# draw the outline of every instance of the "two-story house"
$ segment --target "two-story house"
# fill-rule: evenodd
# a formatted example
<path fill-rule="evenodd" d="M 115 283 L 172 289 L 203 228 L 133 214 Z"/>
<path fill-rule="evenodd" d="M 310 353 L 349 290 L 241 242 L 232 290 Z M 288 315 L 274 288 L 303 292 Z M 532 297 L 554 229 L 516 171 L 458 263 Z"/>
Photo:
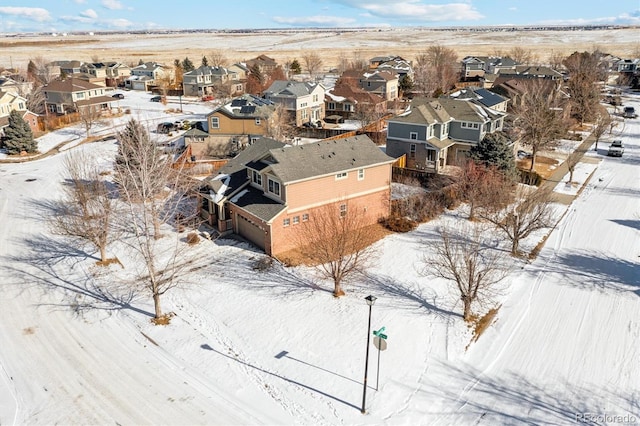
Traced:
<path fill-rule="evenodd" d="M 448 95 L 449 98 L 461 100 L 475 100 L 486 107 L 497 111 L 506 113 L 509 99 L 498 94 L 483 88 L 470 87 L 461 89 Z"/>
<path fill-rule="evenodd" d="M 106 62 L 106 79 L 105 79 L 107 87 L 119 87 L 124 85 L 125 80 L 131 75 L 131 69 L 129 66 L 119 62 Z"/>
<path fill-rule="evenodd" d="M 375 70 L 376 71 L 364 73 L 359 80 L 359 84 L 362 89 L 380 96 L 388 101 L 392 101 L 398 98 L 398 88 L 399 80 L 397 74 L 394 72 L 386 70 L 381 71 Z"/>
<path fill-rule="evenodd" d="M 366 219 L 366 224 L 373 224 L 389 214 L 391 186 L 391 165 L 395 160 L 384 154 L 365 134 L 354 137 L 295 146 L 291 146 L 269 139 L 260 139 L 224 166 L 217 174 L 206 179 L 201 192 L 201 215 L 210 224 L 217 227 L 220 232 L 233 232 L 250 241 L 270 255 L 275 257 L 296 247 L 296 233 L 300 227 L 315 220 L 327 205 L 335 206 L 336 214 L 347 215 L 350 209 L 357 209 Z"/>
<path fill-rule="evenodd" d="M 239 82 L 239 75 L 235 72 L 223 67 L 201 66 L 193 70 L 183 74 L 183 91 L 185 96 L 196 96 L 200 97 L 206 95 L 214 94 L 214 88 L 232 84 L 232 82 Z M 228 93 L 232 94 L 236 92 L 238 88 L 229 88 Z M 243 90 L 241 85 L 240 90 Z"/>
<path fill-rule="evenodd" d="M 316 123 L 325 118 L 325 107 L 324 103 L 325 93 L 325 88 L 321 83 L 301 82 L 281 80 L 277 80 L 272 83 L 270 87 L 264 91 L 264 98 L 274 103 L 279 104 L 284 106 L 291 116 L 292 120 L 298 128 L 306 123 Z"/>
<path fill-rule="evenodd" d="M 34 133 L 39 131 L 38 120 L 38 116 L 27 109 L 27 99 L 12 92 L 7 92 L 0 90 L 0 134 L 2 134 L 4 128 L 8 126 L 9 122 L 8 119 L 12 111 L 18 111 Z"/>
<path fill-rule="evenodd" d="M 438 174 L 446 164 L 458 164 L 466 159 L 471 148 L 484 138 L 485 134 L 503 130 L 505 113 L 486 107 L 474 99 L 462 100 L 447 98 L 415 98 L 411 103 L 409 110 L 399 116 L 388 119 L 387 154 L 396 158 L 406 154 L 406 167 Z"/>
<path fill-rule="evenodd" d="M 252 68 L 257 66 L 263 74 L 271 74 L 278 66 L 277 62 L 272 58 L 266 55 L 262 54 L 254 58 L 246 61 L 245 64 L 248 70 L 251 70 Z"/>
<path fill-rule="evenodd" d="M 203 148 L 193 147 L 195 151 L 204 153 L 208 152 L 218 156 L 232 154 L 241 150 L 256 140 L 268 133 L 268 122 L 275 109 L 274 103 L 266 99 L 259 98 L 255 95 L 245 94 L 230 101 L 214 110 L 206 116 L 209 137 L 203 141 Z"/>
<path fill-rule="evenodd" d="M 68 78 L 55 80 L 43 87 L 43 92 L 45 96 L 45 111 L 62 115 L 71 112 L 76 112 L 82 107 L 94 105 L 98 107 L 102 110 L 109 110 L 116 99 L 109 96 L 105 95 L 105 87 L 96 85 L 80 79 L 74 78 Z"/>
<path fill-rule="evenodd" d="M 621 73 L 628 73 L 633 74 L 639 69 L 640 65 L 640 59 L 634 58 L 636 59 L 621 59 L 615 63 L 615 71 Z"/>
<path fill-rule="evenodd" d="M 170 77 L 171 70 L 155 62 L 147 62 L 131 69 L 131 75 L 125 79 L 125 87 L 132 90 L 149 91 L 151 86 L 156 85 L 156 80 L 168 76 Z"/>
<path fill-rule="evenodd" d="M 382 116 L 387 110 L 387 101 L 381 97 L 373 93 L 362 90 L 364 89 L 355 88 L 347 84 L 337 84 L 327 91 L 325 97 L 325 106 L 326 116 L 339 116 L 348 119 L 354 117 L 363 117 L 367 115 L 371 117 Z"/>

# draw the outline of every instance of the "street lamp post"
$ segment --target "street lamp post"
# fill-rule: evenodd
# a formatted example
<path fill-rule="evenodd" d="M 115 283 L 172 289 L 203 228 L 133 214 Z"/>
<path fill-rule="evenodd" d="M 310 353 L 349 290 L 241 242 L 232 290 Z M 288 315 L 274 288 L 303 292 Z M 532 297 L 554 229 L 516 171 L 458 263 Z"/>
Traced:
<path fill-rule="evenodd" d="M 367 333 L 366 353 L 365 362 L 364 380 L 363 395 L 361 413 L 365 415 L 366 411 L 365 407 L 366 401 L 367 379 L 368 370 L 369 348 L 370 344 L 371 326 L 371 319 L 372 307 L 376 301 L 376 297 L 369 295 L 365 299 L 369 308 L 368 328 Z"/>

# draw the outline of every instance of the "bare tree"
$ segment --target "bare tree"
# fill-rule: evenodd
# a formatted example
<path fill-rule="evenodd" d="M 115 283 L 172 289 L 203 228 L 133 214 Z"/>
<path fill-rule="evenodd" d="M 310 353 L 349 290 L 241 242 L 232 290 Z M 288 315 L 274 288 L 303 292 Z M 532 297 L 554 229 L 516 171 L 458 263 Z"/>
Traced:
<path fill-rule="evenodd" d="M 569 79 L 567 83 L 568 90 L 571 97 L 572 111 L 575 117 L 579 120 L 581 124 L 591 119 L 595 115 L 600 99 L 599 88 L 597 82 L 606 79 L 606 72 L 603 68 L 600 59 L 601 53 L 597 52 L 575 52 L 565 59 L 563 63 L 569 73 Z"/>
<path fill-rule="evenodd" d="M 54 231 L 59 234 L 90 243 L 100 252 L 100 259 L 102 264 L 108 264 L 107 247 L 110 243 L 118 238 L 118 234 L 113 226 L 113 221 L 117 214 L 114 194 L 109 189 L 109 184 L 105 179 L 105 175 L 98 165 L 96 159 L 81 151 L 67 156 L 64 161 L 64 168 L 67 175 L 62 199 L 59 203 L 59 208 L 51 219 L 50 223 Z"/>
<path fill-rule="evenodd" d="M 468 160 L 462 167 L 458 180 L 458 186 L 462 196 L 469 208 L 468 219 L 472 221 L 476 219 L 476 214 L 477 210 L 486 208 L 497 209 L 505 206 L 509 201 L 511 197 L 514 182 L 495 168 L 483 166 L 472 160 Z"/>
<path fill-rule="evenodd" d="M 78 112 L 80 120 L 83 124 L 85 128 L 86 133 L 86 137 L 89 138 L 89 134 L 92 127 L 100 121 L 102 111 L 99 105 L 86 105 L 78 108 Z"/>
<path fill-rule="evenodd" d="M 551 51 L 550 56 L 549 54 L 548 62 L 552 69 L 556 70 L 557 71 L 562 71 L 564 68 L 563 62 L 564 62 L 565 57 L 561 52 L 555 51 Z"/>
<path fill-rule="evenodd" d="M 319 70 L 323 64 L 322 58 L 318 54 L 314 52 L 307 52 L 302 57 L 305 67 L 309 74 L 311 79 L 314 79 L 316 74 Z"/>
<path fill-rule="evenodd" d="M 123 227 L 133 235 L 129 246 L 140 259 L 143 267 L 139 273 L 139 281 L 153 298 L 156 324 L 169 319 L 162 311 L 160 301 L 161 296 L 177 284 L 177 277 L 185 262 L 181 253 L 181 243 L 176 233 L 171 234 L 172 241 L 161 241 L 161 227 L 176 221 L 178 217 L 190 216 L 190 212 L 182 211 L 188 191 L 182 181 L 182 174 L 173 168 L 169 157 L 160 152 L 151 140 L 147 131 L 136 120 L 131 120 L 122 132 L 117 135 L 121 150 L 116 158 L 115 176 L 119 186 L 121 199 L 125 206 L 126 214 L 122 215 Z"/>
<path fill-rule="evenodd" d="M 537 63 L 539 59 L 537 55 L 531 50 L 520 46 L 514 46 L 509 52 L 508 56 L 512 58 L 515 62 L 519 64 L 526 65 Z"/>
<path fill-rule="evenodd" d="M 515 195 L 515 203 L 506 208 L 495 210 L 488 210 L 480 212 L 480 216 L 491 223 L 498 229 L 502 231 L 511 242 L 511 254 L 515 256 L 519 255 L 519 245 L 521 241 L 536 231 L 542 229 L 552 226 L 552 219 L 551 198 L 552 190 L 546 187 L 535 188 L 535 187 L 518 186 Z"/>
<path fill-rule="evenodd" d="M 536 81 L 528 84 L 524 94 L 519 99 L 517 103 L 513 105 L 515 118 L 514 123 L 516 130 L 523 144 L 532 148 L 532 154 L 530 170 L 534 170 L 536 157 L 539 151 L 551 147 L 556 143 L 558 138 L 566 132 L 566 120 L 559 93 L 555 90 L 549 92 L 545 90 L 540 83 Z"/>
<path fill-rule="evenodd" d="M 606 108 L 602 108 L 596 115 L 596 117 L 592 131 L 592 133 L 595 139 L 595 145 L 594 150 L 597 151 L 598 149 L 598 142 L 605 132 L 611 125 L 613 121 L 611 117 Z"/>
<path fill-rule="evenodd" d="M 571 184 L 573 182 L 573 178 L 576 166 L 580 161 L 582 157 L 582 153 L 580 153 L 576 151 L 574 151 L 569 155 L 565 161 L 565 163 L 567 166 L 569 173 L 567 184 Z"/>
<path fill-rule="evenodd" d="M 426 255 L 424 259 L 424 274 L 428 276 L 440 277 L 454 283 L 463 305 L 463 317 L 465 321 L 471 321 L 473 317 L 472 306 L 476 304 L 483 305 L 489 303 L 499 291 L 497 284 L 506 277 L 508 270 L 505 266 L 506 261 L 504 252 L 488 247 L 490 240 L 490 234 L 478 226 L 466 226 L 456 234 L 445 227 L 439 228 L 439 240 L 434 244 L 430 241 L 424 249 L 436 252 L 431 255 Z"/>
<path fill-rule="evenodd" d="M 301 253 L 310 264 L 314 266 L 322 277 L 334 281 L 334 296 L 339 297 L 345 294 L 342 288 L 342 283 L 356 273 L 365 270 L 375 253 L 371 246 L 372 240 L 369 228 L 365 210 L 345 202 L 340 205 L 328 205 L 315 210 L 308 221 L 301 223 L 294 238 L 300 248 Z"/>
<path fill-rule="evenodd" d="M 215 67 L 224 67 L 228 66 L 229 61 L 227 56 L 223 50 L 219 49 L 215 49 L 210 52 L 209 58 L 209 62 L 210 66 Z"/>
<path fill-rule="evenodd" d="M 428 96 L 432 96 L 436 97 L 443 93 L 446 93 L 454 86 L 458 79 L 458 75 L 456 68 L 458 65 L 456 52 L 450 48 L 438 45 L 429 46 L 426 51 L 416 56 L 416 66 L 414 70 L 414 86 Z"/>
<path fill-rule="evenodd" d="M 269 117 L 266 117 L 266 136 L 282 142 L 288 142 L 294 133 L 294 127 L 292 124 L 292 116 L 287 110 L 284 104 L 279 103 Z"/>
<path fill-rule="evenodd" d="M 52 81 L 60 75 L 55 72 L 55 68 L 50 61 L 41 56 L 36 56 L 30 60 L 28 69 L 28 73 L 30 77 L 38 81 L 42 85 L 47 85 Z"/>

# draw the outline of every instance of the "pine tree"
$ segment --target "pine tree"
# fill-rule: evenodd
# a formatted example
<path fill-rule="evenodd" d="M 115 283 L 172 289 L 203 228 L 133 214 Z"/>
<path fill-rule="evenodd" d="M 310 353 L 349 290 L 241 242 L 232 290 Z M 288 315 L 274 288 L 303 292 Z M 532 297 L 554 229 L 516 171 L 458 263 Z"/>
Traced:
<path fill-rule="evenodd" d="M 201 65 L 204 67 L 208 66 L 208 60 L 205 55 L 204 57 L 203 55 Z"/>
<path fill-rule="evenodd" d="M 186 72 L 192 71 L 196 68 L 195 67 L 191 60 L 187 57 L 186 56 L 182 63 L 182 67 L 185 73 Z"/>
<path fill-rule="evenodd" d="M 482 164 L 488 167 L 494 167 L 498 170 L 506 175 L 512 175 L 515 171 L 515 161 L 512 148 L 506 135 L 502 131 L 488 134 L 476 145 L 471 148 L 470 155 L 473 160 Z"/>
<path fill-rule="evenodd" d="M 153 145 L 148 132 L 137 120 L 131 119 L 126 125 L 122 131 L 117 134 L 117 138 L 119 142 L 117 154 L 115 160 L 115 167 L 118 175 L 122 178 L 118 183 L 132 193 L 135 193 L 135 187 L 139 186 L 136 180 L 137 172 L 141 166 L 140 156 L 139 153 L 150 149 Z"/>
<path fill-rule="evenodd" d="M 4 130 L 5 136 L 4 145 L 9 154 L 19 154 L 24 151 L 31 153 L 37 152 L 37 142 L 34 140 L 32 132 L 28 124 L 22 117 L 20 112 L 16 111 L 12 111 L 9 116 L 8 121 L 8 126 Z"/>
<path fill-rule="evenodd" d="M 296 75 L 301 73 L 301 66 L 297 59 L 294 59 L 291 63 L 289 67 L 290 70 L 292 74 Z"/>

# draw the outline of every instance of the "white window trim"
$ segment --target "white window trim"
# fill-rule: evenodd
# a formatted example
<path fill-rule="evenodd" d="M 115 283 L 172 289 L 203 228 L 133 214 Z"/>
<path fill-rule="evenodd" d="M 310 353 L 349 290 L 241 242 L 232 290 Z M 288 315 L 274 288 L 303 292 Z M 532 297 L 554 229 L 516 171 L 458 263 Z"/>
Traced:
<path fill-rule="evenodd" d="M 347 178 L 348 176 L 348 172 L 340 172 L 342 173 L 337 173 L 335 176 L 335 180 L 342 180 Z"/>
<path fill-rule="evenodd" d="M 212 128 L 219 129 L 219 117 L 211 117 L 211 126 Z"/>
<path fill-rule="evenodd" d="M 340 210 L 340 217 L 344 217 L 346 216 L 348 211 L 347 208 L 347 204 L 341 204 L 339 208 Z"/>
<path fill-rule="evenodd" d="M 410 132 L 409 137 L 410 140 L 418 140 L 418 133 L 416 132 Z"/>
<path fill-rule="evenodd" d="M 358 180 L 363 180 L 365 177 L 365 169 L 363 168 L 359 169 L 358 170 Z"/>
<path fill-rule="evenodd" d="M 268 178 L 268 182 L 267 187 L 268 192 L 279 197 L 280 197 L 281 191 L 281 189 L 280 182 L 270 178 Z M 275 192 L 271 190 L 272 186 L 275 190 L 276 186 L 277 184 L 277 188 L 278 192 Z M 273 186 L 269 184 L 273 182 Z"/>
<path fill-rule="evenodd" d="M 290 219 L 288 218 L 284 218 L 283 221 L 283 227 L 287 227 L 290 226 Z"/>

